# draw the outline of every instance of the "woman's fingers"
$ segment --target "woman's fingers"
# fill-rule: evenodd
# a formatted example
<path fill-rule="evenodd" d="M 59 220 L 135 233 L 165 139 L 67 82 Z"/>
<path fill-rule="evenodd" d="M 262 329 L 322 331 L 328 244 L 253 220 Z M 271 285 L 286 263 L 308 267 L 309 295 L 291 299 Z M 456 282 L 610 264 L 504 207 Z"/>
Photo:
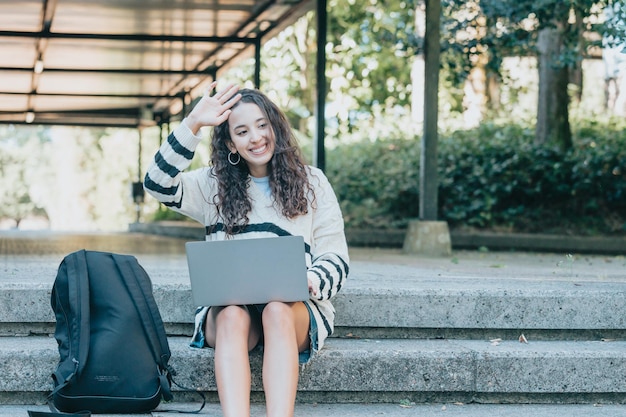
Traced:
<path fill-rule="evenodd" d="M 239 90 L 239 86 L 235 84 L 230 84 L 225 88 L 216 92 L 212 97 L 217 100 L 220 104 L 224 104 L 230 100 L 237 92 Z M 213 81 L 204 91 L 204 97 L 211 97 L 211 92 L 214 90 L 217 84 L 217 81 Z"/>
<path fill-rule="evenodd" d="M 312 296 L 317 297 L 318 295 L 318 291 L 316 287 L 311 280 L 307 278 L 308 282 L 308 286 L 309 292 Z"/>
<path fill-rule="evenodd" d="M 230 115 L 232 107 L 241 99 L 241 95 L 237 94 L 240 88 L 235 84 L 230 84 L 223 89 L 212 94 L 217 85 L 217 81 L 213 81 L 207 87 L 204 92 L 201 102 L 194 108 L 189 116 L 194 121 L 201 127 L 206 126 L 216 126 L 226 121 Z"/>
<path fill-rule="evenodd" d="M 217 81 L 212 81 L 209 86 L 205 88 L 203 95 L 203 97 L 206 96 L 210 97 L 211 93 L 215 88 L 217 84 Z"/>
<path fill-rule="evenodd" d="M 240 95 L 237 95 L 239 88 L 237 85 L 231 84 L 228 87 L 216 95 L 220 104 L 225 105 L 229 108 L 233 105 L 240 99 Z"/>

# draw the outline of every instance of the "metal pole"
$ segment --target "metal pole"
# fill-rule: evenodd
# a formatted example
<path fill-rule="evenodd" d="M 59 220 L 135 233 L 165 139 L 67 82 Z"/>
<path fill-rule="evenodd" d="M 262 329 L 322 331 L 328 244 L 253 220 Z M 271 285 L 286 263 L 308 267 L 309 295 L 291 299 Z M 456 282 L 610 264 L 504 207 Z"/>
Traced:
<path fill-rule="evenodd" d="M 438 139 L 438 96 L 440 48 L 440 23 L 441 5 L 440 0 L 426 0 L 426 17 L 424 51 L 425 64 L 424 107 L 424 127 L 422 141 L 420 163 L 420 191 L 419 214 L 421 220 L 432 221 L 437 219 L 438 199 L 437 145 Z"/>
<path fill-rule="evenodd" d="M 325 113 L 326 91 L 326 78 L 325 74 L 326 62 L 325 48 L 327 37 L 327 0 L 317 0 L 317 56 L 316 81 L 317 90 L 316 123 L 316 136 L 313 149 L 313 165 L 325 171 Z"/>
<path fill-rule="evenodd" d="M 256 40 L 254 45 L 255 51 L 254 77 L 254 86 L 259 90 L 261 81 L 260 79 L 261 65 L 261 40 L 259 36 Z"/>
<path fill-rule="evenodd" d="M 139 135 L 138 146 L 138 166 L 137 179 L 139 182 L 142 181 L 142 163 L 141 159 L 142 153 L 142 134 L 143 128 L 139 126 L 138 131 Z"/>
<path fill-rule="evenodd" d="M 143 128 L 139 126 L 138 131 L 139 135 L 138 142 L 138 160 L 137 184 L 138 189 L 142 182 L 142 134 Z M 139 189 L 134 191 L 138 194 L 135 196 L 133 196 L 135 201 L 136 217 L 136 223 L 140 223 L 141 211 L 141 205 L 143 201 L 143 188 L 141 188 L 141 198 L 139 195 Z"/>

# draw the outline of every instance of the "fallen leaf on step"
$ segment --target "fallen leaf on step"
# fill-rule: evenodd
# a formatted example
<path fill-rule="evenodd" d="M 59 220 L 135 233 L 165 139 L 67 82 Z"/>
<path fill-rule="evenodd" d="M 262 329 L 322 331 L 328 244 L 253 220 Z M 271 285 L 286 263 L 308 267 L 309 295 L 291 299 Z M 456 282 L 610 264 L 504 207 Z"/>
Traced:
<path fill-rule="evenodd" d="M 407 399 L 402 399 L 399 404 L 401 408 L 412 408 L 415 404 L 415 403 Z"/>
<path fill-rule="evenodd" d="M 494 339 L 492 339 L 491 338 L 490 343 L 495 346 L 499 345 L 502 341 L 502 339 L 498 338 Z"/>
<path fill-rule="evenodd" d="M 528 343 L 528 341 L 524 335 L 525 334 L 521 334 L 519 337 L 519 342 L 522 343 Z"/>

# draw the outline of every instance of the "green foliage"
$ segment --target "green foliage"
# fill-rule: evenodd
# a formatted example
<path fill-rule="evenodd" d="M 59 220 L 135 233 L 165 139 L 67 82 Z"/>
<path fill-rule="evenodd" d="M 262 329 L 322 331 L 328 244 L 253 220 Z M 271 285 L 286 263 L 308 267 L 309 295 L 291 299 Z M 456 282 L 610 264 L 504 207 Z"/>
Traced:
<path fill-rule="evenodd" d="M 412 0 L 332 0 L 327 4 L 329 9 L 326 48 L 327 104 L 325 112 L 327 144 L 350 141 L 352 137 L 378 137 L 382 126 L 386 127 L 385 137 L 394 136 L 394 123 L 405 130 L 419 128 L 409 116 L 412 111 L 421 114 L 419 95 L 423 87 L 419 77 L 412 79 L 412 69 L 418 73 L 424 33 L 424 2 Z M 518 80 L 517 73 L 502 66 L 504 58 L 534 56 L 537 31 L 565 11 L 564 17 L 575 16 L 576 24 L 566 24 L 567 43 L 555 61 L 558 65 L 576 67 L 584 57 L 586 49 L 580 42 L 601 39 L 607 28 L 597 16 L 608 2 L 614 4 L 616 17 L 611 23 L 615 37 L 621 36 L 626 14 L 622 2 L 605 0 L 482 0 L 478 1 L 444 0 L 442 4 L 440 111 L 440 126 L 445 129 L 456 128 L 468 106 L 479 106 L 465 97 L 468 76 L 477 93 L 485 96 L 479 110 L 482 117 L 508 116 L 518 97 L 525 96 L 534 86 Z M 261 87 L 286 113 L 293 126 L 305 136 L 313 137 L 316 131 L 315 110 L 316 27 L 314 11 L 310 13 L 264 44 L 261 63 Z M 242 85 L 252 86 L 253 63 L 252 58 L 220 75 L 223 82 L 229 79 Z M 534 105 L 515 117 L 536 118 L 536 99 Z"/>
<path fill-rule="evenodd" d="M 626 131 L 623 126 L 602 124 L 595 122 L 579 122 L 575 131 L 575 146 L 564 154 L 558 149 L 533 144 L 534 130 L 517 125 L 484 124 L 475 130 L 455 132 L 439 139 L 439 218 L 448 221 L 452 228 L 500 229 L 522 232 L 559 232 L 585 234 L 626 233 Z M 354 227 L 405 227 L 408 220 L 419 216 L 419 157 L 421 144 L 419 140 L 398 139 L 340 146 L 333 151 L 331 167 L 327 172 L 341 203 L 347 225 Z"/>
<path fill-rule="evenodd" d="M 618 47 L 623 50 L 625 48 L 626 40 L 626 3 L 622 0 L 609 0 L 602 2 L 606 5 L 605 12 L 606 19 L 603 24 L 598 24 L 596 30 L 604 35 L 603 41 L 605 42 L 607 47 Z"/>
<path fill-rule="evenodd" d="M 46 215 L 45 211 L 34 200 L 31 184 L 32 178 L 36 176 L 39 168 L 36 162 L 32 157 L 38 154 L 42 146 L 47 141 L 45 129 L 37 127 L 30 127 L 18 129 L 12 126 L 5 126 L 0 129 L 0 181 L 3 185 L 0 195 L 0 219 L 12 219 L 18 228 L 23 219 L 33 215 Z"/>
<path fill-rule="evenodd" d="M 353 101 L 353 110 L 367 112 L 372 105 L 390 100 L 399 105 L 408 105 L 410 101 L 410 58 L 420 51 L 422 40 L 415 29 L 415 2 L 397 0 L 375 1 L 360 1 L 330 0 L 329 7 L 333 12 L 329 14 L 327 55 L 329 76 L 333 79 L 330 86 L 330 100 L 337 99 L 338 95 L 349 93 Z"/>
<path fill-rule="evenodd" d="M 78 228 L 93 230 L 119 230 L 126 227 L 133 217 L 133 204 L 131 198 L 130 185 L 135 178 L 137 161 L 132 144 L 121 131 L 62 127 L 18 126 L 0 126 L 0 181 L 3 185 L 0 201 L 0 219 L 13 219 L 19 228 L 21 220 L 38 217 L 46 218 L 49 228 L 60 230 L 69 230 Z"/>
<path fill-rule="evenodd" d="M 401 226 L 405 217 L 414 217 L 414 209 L 418 203 L 419 165 L 414 163 L 419 157 L 419 148 L 414 142 L 406 140 L 391 140 L 362 143 L 340 146 L 328 154 L 328 175 L 332 180 L 348 224 L 378 227 L 392 227 Z"/>

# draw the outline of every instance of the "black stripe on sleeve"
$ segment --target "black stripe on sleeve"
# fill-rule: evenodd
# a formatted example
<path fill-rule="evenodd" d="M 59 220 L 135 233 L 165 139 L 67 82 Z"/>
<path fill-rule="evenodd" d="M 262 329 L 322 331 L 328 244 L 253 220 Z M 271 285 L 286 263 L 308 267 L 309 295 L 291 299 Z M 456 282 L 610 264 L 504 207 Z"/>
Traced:
<path fill-rule="evenodd" d="M 144 180 L 144 184 L 146 188 L 152 191 L 165 195 L 175 195 L 178 190 L 178 186 L 168 187 L 163 187 L 151 179 L 148 174 L 147 174 Z"/>
<path fill-rule="evenodd" d="M 168 175 L 173 178 L 177 176 L 180 172 L 180 170 L 176 168 L 176 167 L 168 163 L 163 157 L 160 151 L 155 156 L 155 162 L 161 171 L 162 171 Z"/>
<path fill-rule="evenodd" d="M 193 159 L 194 152 L 188 149 L 181 144 L 172 132 L 168 137 L 168 143 L 176 153 L 180 155 L 189 160 Z"/>
<path fill-rule="evenodd" d="M 332 290 L 334 281 L 331 272 L 323 266 L 319 264 L 318 264 L 313 268 L 315 269 L 323 271 L 325 277 L 329 284 L 328 295 L 329 300 L 332 296 Z M 320 287 L 320 291 L 322 289 L 323 285 L 321 283 Z M 324 282 L 326 280 L 322 279 L 321 278 L 321 282 Z"/>

